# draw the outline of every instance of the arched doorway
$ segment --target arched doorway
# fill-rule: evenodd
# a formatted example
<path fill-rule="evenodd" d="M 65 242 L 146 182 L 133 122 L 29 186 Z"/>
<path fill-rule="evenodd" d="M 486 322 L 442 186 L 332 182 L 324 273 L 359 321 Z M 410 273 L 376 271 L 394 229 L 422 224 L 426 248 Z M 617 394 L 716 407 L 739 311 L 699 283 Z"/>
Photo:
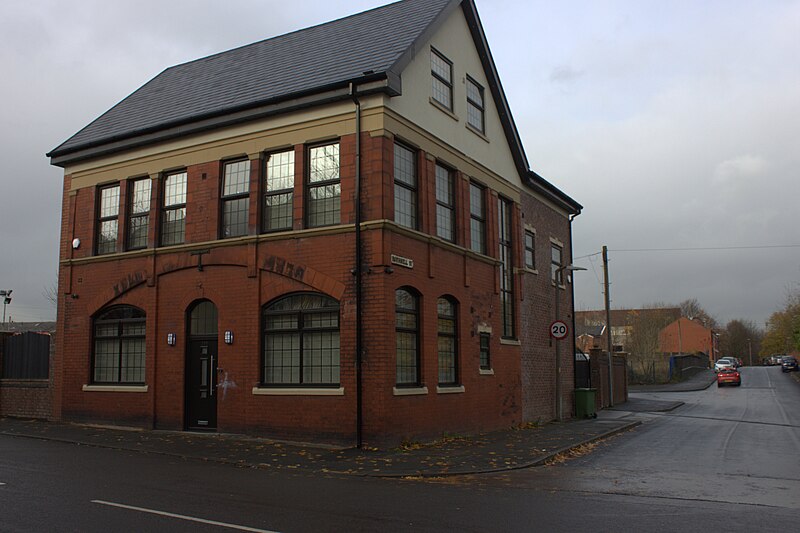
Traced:
<path fill-rule="evenodd" d="M 203 300 L 193 304 L 187 311 L 186 391 L 186 430 L 215 430 L 217 425 L 217 397 L 216 382 L 218 346 L 217 308 L 211 301 Z"/>

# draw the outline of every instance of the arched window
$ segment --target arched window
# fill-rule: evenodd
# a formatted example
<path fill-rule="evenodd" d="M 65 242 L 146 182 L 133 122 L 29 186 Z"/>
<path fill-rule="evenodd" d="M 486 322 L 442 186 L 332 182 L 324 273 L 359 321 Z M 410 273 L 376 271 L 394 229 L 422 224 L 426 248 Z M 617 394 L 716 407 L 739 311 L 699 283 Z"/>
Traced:
<path fill-rule="evenodd" d="M 439 385 L 456 385 L 458 381 L 457 377 L 457 323 L 456 312 L 457 306 L 454 301 L 446 297 L 438 298 L 437 305 L 437 310 L 438 320 L 437 324 L 438 366 L 438 379 Z"/>
<path fill-rule="evenodd" d="M 212 301 L 205 300 L 197 303 L 192 308 L 190 315 L 190 329 L 189 333 L 192 337 L 215 336 L 218 334 L 218 314 L 216 305 Z"/>
<path fill-rule="evenodd" d="M 339 303 L 335 300 L 321 294 L 295 294 L 280 299 L 263 307 L 263 360 L 262 383 L 266 385 L 281 385 L 338 386 L 340 382 Z"/>
<path fill-rule="evenodd" d="M 98 384 L 108 383 L 119 384 L 143 384 L 145 380 L 145 354 L 146 350 L 145 327 L 145 313 L 140 309 L 130 306 L 117 306 L 104 311 L 95 318 L 93 331 L 94 341 L 94 348 L 92 370 L 92 382 Z"/>
<path fill-rule="evenodd" d="M 396 332 L 396 382 L 398 386 L 415 386 L 420 384 L 419 315 L 419 297 L 408 289 L 402 288 L 396 290 L 396 310 L 395 314 Z"/>

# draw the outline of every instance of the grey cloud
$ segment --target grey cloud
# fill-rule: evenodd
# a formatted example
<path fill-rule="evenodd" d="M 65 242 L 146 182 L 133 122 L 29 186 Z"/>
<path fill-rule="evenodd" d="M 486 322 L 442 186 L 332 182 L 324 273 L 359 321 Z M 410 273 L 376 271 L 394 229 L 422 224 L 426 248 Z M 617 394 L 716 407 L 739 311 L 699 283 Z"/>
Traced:
<path fill-rule="evenodd" d="M 561 84 L 567 84 L 572 83 L 583 77 L 585 75 L 585 71 L 581 70 L 577 70 L 569 66 L 564 65 L 553 68 L 549 78 L 552 83 Z"/>

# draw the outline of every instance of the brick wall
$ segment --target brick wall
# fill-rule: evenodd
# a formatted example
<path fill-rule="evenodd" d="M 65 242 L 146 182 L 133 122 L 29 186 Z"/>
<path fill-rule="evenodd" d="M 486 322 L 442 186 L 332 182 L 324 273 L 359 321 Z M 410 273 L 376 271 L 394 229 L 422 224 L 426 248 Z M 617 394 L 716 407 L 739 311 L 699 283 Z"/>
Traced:
<path fill-rule="evenodd" d="M 591 349 L 590 354 L 591 382 L 592 388 L 596 389 L 596 405 L 599 410 L 610 406 L 609 384 L 608 373 L 608 361 L 607 352 L 600 349 Z M 628 397 L 628 378 L 626 354 L 622 353 L 615 353 L 613 357 L 613 381 L 614 405 L 618 405 L 627 401 Z"/>
<path fill-rule="evenodd" d="M 1 379 L 0 384 L 0 416 L 7 416 L 14 417 L 48 419 L 51 414 L 51 391 L 48 380 L 11 380 Z"/>
<path fill-rule="evenodd" d="M 199 245 L 137 252 L 90 259 L 95 207 L 94 189 L 68 192 L 69 176 L 65 180 L 65 226 L 62 232 L 61 258 L 89 259 L 62 265 L 59 278 L 58 359 L 55 365 L 54 417 L 60 419 L 181 430 L 185 423 L 186 311 L 196 302 L 207 298 L 217 306 L 219 332 L 234 331 L 234 344 L 218 343 L 219 367 L 236 386 L 217 399 L 218 430 L 304 440 L 354 443 L 356 422 L 354 239 L 353 222 L 354 136 L 340 139 L 341 226 L 280 236 L 255 237 L 260 217 L 259 160 L 252 161 L 250 237 L 217 242 L 221 162 L 214 161 L 188 167 L 186 243 Z M 487 197 L 487 242 L 490 258 L 468 253 L 468 178 L 458 173 L 456 197 L 461 200 L 457 241 L 452 246 L 434 237 L 435 190 L 433 160 L 419 152 L 421 231 L 409 231 L 374 221 L 393 220 L 393 141 L 390 136 L 362 136 L 363 218 L 371 222 L 364 230 L 364 323 L 363 374 L 364 436 L 367 444 L 437 436 L 444 432 L 467 432 L 508 427 L 525 420 L 553 417 L 552 348 L 547 337 L 552 287 L 549 283 L 549 235 L 563 240 L 568 261 L 568 224 L 566 218 L 528 196 L 513 211 L 515 227 L 532 220 L 540 233 L 538 258 L 546 264 L 537 275 L 515 275 L 518 310 L 516 317 L 521 343 L 501 343 L 502 326 L 498 291 L 496 195 Z M 282 295 L 307 290 L 328 295 L 340 302 L 341 396 L 281 396 L 252 394 L 261 379 L 261 308 Z M 146 392 L 107 392 L 83 390 L 91 381 L 92 317 L 109 305 L 133 305 L 146 312 Z M 398 287 L 411 287 L 420 294 L 421 372 L 427 395 L 395 396 L 394 292 Z M 458 376 L 464 392 L 438 394 L 437 299 L 446 295 L 458 302 Z M 491 330 L 492 373 L 479 372 L 479 330 Z M 296 185 L 293 229 L 304 229 L 302 187 Z M 572 349 L 563 346 L 565 397 L 571 389 Z M 413 259 L 413 270 L 390 264 L 391 253 Z M 515 264 L 521 265 L 521 232 L 514 235 Z M 295 146 L 296 164 L 302 170 L 305 148 Z M 562 291 L 564 314 L 572 312 L 568 291 Z M 157 224 L 158 201 L 151 206 L 151 228 Z M 68 245 L 76 235 L 85 243 L 76 251 Z M 208 249 L 199 270 L 196 249 Z M 167 346 L 167 333 L 177 334 L 177 344 Z"/>
<path fill-rule="evenodd" d="M 519 254 L 524 253 L 524 229 L 535 231 L 535 273 L 525 269 L 517 278 L 525 289 L 521 295 L 521 320 L 524 325 L 519 333 L 522 346 L 522 367 L 521 374 L 525 420 L 553 420 L 556 416 L 556 354 L 555 341 L 549 337 L 549 326 L 555 319 L 555 300 L 557 292 L 559 299 L 559 319 L 567 323 L 572 329 L 573 317 L 572 286 L 565 274 L 565 286 L 556 290 L 551 278 L 551 238 L 562 244 L 562 265 L 571 264 L 571 239 L 567 216 L 529 194 L 523 194 L 521 219 L 517 241 L 522 244 Z M 574 368 L 574 347 L 573 334 L 560 342 L 562 406 L 565 418 L 570 417 L 573 411 Z M 520 254 L 518 263 L 525 261 Z"/>

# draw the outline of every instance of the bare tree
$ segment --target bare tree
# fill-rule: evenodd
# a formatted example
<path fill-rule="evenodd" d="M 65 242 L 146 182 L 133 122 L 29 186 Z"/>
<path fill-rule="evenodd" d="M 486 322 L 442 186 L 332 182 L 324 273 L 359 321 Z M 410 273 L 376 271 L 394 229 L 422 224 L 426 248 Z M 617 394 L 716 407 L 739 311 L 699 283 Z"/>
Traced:
<path fill-rule="evenodd" d="M 739 319 L 730 321 L 722 332 L 720 340 L 721 346 L 721 350 L 724 355 L 738 357 L 750 363 L 749 356 L 751 352 L 757 355 L 759 352 L 763 332 L 753 322 L 748 320 Z"/>
<path fill-rule="evenodd" d="M 716 319 L 707 312 L 700 304 L 696 298 L 690 298 L 680 303 L 681 315 L 691 320 L 697 320 L 705 327 L 709 329 L 718 329 L 719 325 Z"/>
<path fill-rule="evenodd" d="M 628 341 L 629 358 L 634 379 L 645 382 L 655 382 L 661 377 L 664 355 L 659 352 L 659 332 L 673 320 L 673 316 L 666 312 L 659 312 L 664 307 L 651 305 L 647 308 L 636 311 L 630 322 L 631 332 Z"/>
<path fill-rule="evenodd" d="M 57 308 L 58 300 L 58 292 L 57 283 L 52 284 L 52 285 L 44 287 L 42 292 L 42 296 L 50 302 L 54 308 Z"/>

